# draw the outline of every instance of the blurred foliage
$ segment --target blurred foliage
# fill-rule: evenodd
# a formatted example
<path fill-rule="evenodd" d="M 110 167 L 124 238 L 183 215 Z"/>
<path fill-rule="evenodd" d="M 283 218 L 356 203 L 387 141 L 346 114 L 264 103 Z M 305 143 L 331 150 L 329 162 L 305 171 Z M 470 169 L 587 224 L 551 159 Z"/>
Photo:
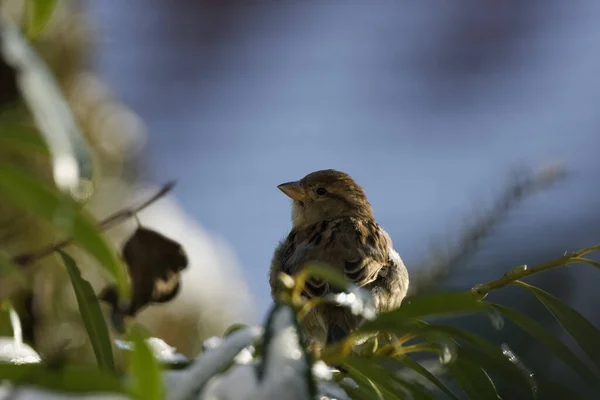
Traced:
<path fill-rule="evenodd" d="M 20 60 L 10 59 L 7 63 L 13 66 L 20 95 L 1 108 L 0 121 L 0 157 L 4 173 L 14 171 L 27 174 L 30 180 L 44 184 L 31 186 L 63 200 L 72 196 L 72 201 L 63 203 L 67 211 L 80 209 L 82 199 L 93 214 L 118 205 L 117 200 L 103 199 L 103 204 L 96 201 L 106 189 L 118 192 L 118 182 L 123 181 L 120 163 L 110 158 L 93 138 L 99 134 L 105 134 L 92 118 L 98 111 L 100 96 L 117 111 L 121 108 L 105 94 L 98 91 L 101 87 L 93 76 L 82 70 L 88 35 L 83 28 L 85 21 L 73 11 L 74 2 L 43 2 L 38 0 L 26 2 L 14 1 L 3 1 L 0 10 L 4 21 L 36 24 L 34 42 L 28 45 L 25 38 L 19 43 L 12 40 L 13 52 L 30 47 Z M 10 297 L 23 316 L 28 332 L 26 339 L 44 353 L 50 354 L 61 351 L 65 357 L 91 361 L 92 350 L 83 338 L 73 299 L 63 295 L 68 279 L 64 268 L 56 268 L 58 259 L 51 257 L 4 278 L 2 296 Z M 3 251 L 10 255 L 22 254 L 59 239 L 73 230 L 81 231 L 84 221 L 90 221 L 90 215 L 86 215 L 79 226 L 69 226 L 67 218 L 49 223 L 35 216 L 46 207 L 47 217 L 53 219 L 50 203 L 38 200 L 28 209 L 9 201 L 8 193 L 4 192 L 3 199 L 0 203 L 0 234 Z M 97 182 L 86 182 L 69 196 L 51 191 L 49 187 L 54 179 L 53 169 L 60 168 L 58 153 L 48 152 L 53 137 L 60 138 L 54 147 L 67 140 L 88 141 L 93 149 L 94 163 L 102 173 Z M 65 104 L 59 116 L 60 120 L 38 130 L 39 119 L 34 120 L 35 110 L 46 107 L 47 111 L 38 111 L 38 115 L 47 115 L 57 111 L 56 104 Z M 113 265 L 113 273 L 124 275 L 120 260 L 105 239 L 98 237 L 100 247 L 104 247 L 104 255 L 114 260 L 103 266 Z M 80 252 L 74 252 L 85 269 L 95 268 L 96 264 L 83 259 Z M 73 331 L 73 339 L 65 350 L 62 337 L 69 330 Z M 3 49 L 6 50 L 7 32 L 10 28 L 10 22 L 4 22 L 3 27 Z M 51 71 L 45 70 L 44 63 L 39 57 L 28 57 L 37 51 L 42 55 Z M 97 284 L 106 278 L 97 273 L 90 278 Z M 72 107 L 67 106 L 60 92 L 64 92 Z M 121 132 L 126 136 L 131 135 L 125 125 Z M 49 23 L 46 29 L 40 29 L 45 22 Z M 51 75 L 58 77 L 55 83 Z M 59 7 L 48 7 L 53 3 Z M 34 17 L 30 13 L 40 13 Z M 9 185 L 8 189 L 17 187 Z"/>
<path fill-rule="evenodd" d="M 134 345 L 134 351 L 131 355 L 129 361 L 129 375 L 134 378 L 131 383 L 132 391 L 137 398 L 151 400 L 159 400 L 164 398 L 164 391 L 162 385 L 161 372 L 159 364 L 148 345 L 146 344 L 144 334 L 139 328 L 134 326 L 130 331 L 130 338 Z"/>
<path fill-rule="evenodd" d="M 89 22 L 82 12 L 80 0 L 5 0 L 0 3 L 2 42 L 0 46 L 0 166 L 3 174 L 0 201 L 0 299 L 9 298 L 21 317 L 25 341 L 47 356 L 90 365 L 96 362 L 94 349 L 88 341 L 68 275 L 58 256 L 50 254 L 27 262 L 25 267 L 17 267 L 25 260 L 13 258 L 71 238 L 92 235 L 94 243 L 87 240 L 82 248 L 71 246 L 67 249 L 94 290 L 98 292 L 109 279 L 116 283 L 120 291 L 126 290 L 126 271 L 120 256 L 114 246 L 126 240 L 136 226 L 132 223 L 110 225 L 110 231 L 102 235 L 94 235 L 96 220 L 120 208 L 135 194 L 133 188 L 138 176 L 138 157 L 145 138 L 143 121 L 115 99 L 104 83 L 88 69 L 88 60 L 94 41 Z M 200 315 L 197 309 L 181 308 L 178 313 L 145 317 L 152 323 L 156 334 L 167 335 L 173 343 L 191 356 L 200 346 L 203 338 L 220 331 L 230 322 L 220 316 Z M 22 178 L 46 200 L 25 195 L 24 185 L 14 185 L 8 180 Z M 68 180 L 78 176 L 77 185 L 57 185 L 56 177 L 65 172 Z M 10 335 L 10 324 L 5 323 L 5 316 L 0 316 L 0 335 Z M 60 206 L 61 212 L 53 212 L 54 206 Z M 71 169 L 74 159 L 78 171 Z"/>
<path fill-rule="evenodd" d="M 514 170 L 491 206 L 478 212 L 473 216 L 466 218 L 464 225 L 460 230 L 460 234 L 454 236 L 448 245 L 444 248 L 437 244 L 431 248 L 428 258 L 420 262 L 417 275 L 412 274 L 409 293 L 415 294 L 432 290 L 467 261 L 496 227 L 506 218 L 510 211 L 514 210 L 523 200 L 551 187 L 566 177 L 566 170 L 559 164 L 548 164 L 535 171 L 519 170 Z"/>
<path fill-rule="evenodd" d="M 80 272 L 73 259 L 66 253 L 60 252 L 61 257 L 68 271 L 76 295 L 80 313 L 85 325 L 87 333 L 95 353 L 99 368 L 110 372 L 115 370 L 113 357 L 110 339 L 107 327 L 104 323 L 98 300 L 90 284 L 82 278 Z"/>
<path fill-rule="evenodd" d="M 536 376 L 506 344 L 499 346 L 469 331 L 452 326 L 454 316 L 494 314 L 513 321 L 580 377 L 579 387 L 600 390 L 600 375 L 587 361 L 597 363 L 598 329 L 576 311 L 549 294 L 520 280 L 529 276 L 571 264 L 586 263 L 585 254 L 600 250 L 600 246 L 593 246 L 532 267 L 511 270 L 499 279 L 466 291 L 442 292 L 407 298 L 398 309 L 374 316 L 371 295 L 346 282 L 344 277 L 323 265 L 312 265 L 294 277 L 281 275 L 282 295 L 267 319 L 264 329 L 234 325 L 222 339 L 212 338 L 197 358 L 170 372 L 170 356 L 159 349 L 151 349 L 140 326 L 134 325 L 128 329 L 132 345 L 126 369 L 117 376 L 114 371 L 98 369 L 88 373 L 96 378 L 94 383 L 80 377 L 84 367 L 68 366 L 52 367 L 46 363 L 34 366 L 12 365 L 0 366 L 0 378 L 19 384 L 43 387 L 51 391 L 124 394 L 133 398 L 148 399 L 172 398 L 177 399 L 201 398 L 220 399 L 280 398 L 299 399 L 320 398 L 359 399 L 408 399 L 458 398 L 479 399 L 501 398 L 495 383 L 508 381 L 521 398 L 548 398 L 543 394 L 569 391 L 537 380 Z M 297 295 L 308 278 L 317 276 L 343 288 L 347 295 L 332 295 L 324 300 L 350 309 L 369 320 L 341 342 L 322 349 L 311 348 L 300 330 L 297 320 L 315 303 Z M 516 285 L 533 293 L 580 346 L 588 360 L 584 360 L 533 318 L 502 305 L 484 300 L 491 291 L 502 289 L 508 285 Z M 101 313 L 89 313 L 84 320 L 90 333 L 105 323 Z M 367 348 L 356 340 L 366 336 L 382 338 L 391 335 L 392 339 Z M 162 378 L 158 359 L 166 370 L 171 379 Z M 402 372 L 408 368 L 421 378 L 409 378 Z M 82 285 L 82 278 L 73 273 L 73 285 Z M 75 267 L 73 260 L 62 255 L 69 269 Z M 100 337 L 90 334 L 89 341 L 98 342 Z M 166 398 L 163 392 L 163 381 L 166 385 Z M 570 397 L 581 398 L 579 393 Z"/>
<path fill-rule="evenodd" d="M 27 9 L 26 13 L 27 19 L 27 34 L 29 38 L 35 38 L 35 36 L 39 35 L 49 21 L 57 6 L 58 0 L 27 0 L 26 5 Z"/>

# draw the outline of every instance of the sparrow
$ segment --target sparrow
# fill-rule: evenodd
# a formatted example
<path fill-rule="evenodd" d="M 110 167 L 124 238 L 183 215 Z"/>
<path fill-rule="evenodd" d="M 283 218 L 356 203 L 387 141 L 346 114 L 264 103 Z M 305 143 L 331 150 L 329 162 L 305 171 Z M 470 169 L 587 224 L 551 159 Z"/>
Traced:
<path fill-rule="evenodd" d="M 329 169 L 310 173 L 300 180 L 282 184 L 277 187 L 292 200 L 292 228 L 287 237 L 276 246 L 270 268 L 270 279 L 271 295 L 275 301 L 279 295 L 278 275 L 282 272 L 292 276 L 298 273 L 307 263 L 314 262 L 324 263 L 342 272 L 349 281 L 371 293 L 377 312 L 387 311 L 399 307 L 408 290 L 409 282 L 408 272 L 398 253 L 394 250 L 391 238 L 376 222 L 364 190 L 346 173 Z M 322 304 L 312 309 L 301 323 L 309 339 L 320 347 L 337 342 L 362 323 L 362 318 L 353 314 L 346 308 Z M 307 280 L 302 296 L 311 298 L 341 291 L 326 282 L 315 278 Z"/>

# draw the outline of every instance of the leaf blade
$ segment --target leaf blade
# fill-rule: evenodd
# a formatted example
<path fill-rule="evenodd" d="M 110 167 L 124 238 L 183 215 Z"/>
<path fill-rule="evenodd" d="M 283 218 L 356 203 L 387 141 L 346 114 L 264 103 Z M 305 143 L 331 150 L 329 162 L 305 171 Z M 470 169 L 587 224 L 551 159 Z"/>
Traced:
<path fill-rule="evenodd" d="M 86 140 L 80 130 L 73 114 L 56 81 L 44 62 L 29 43 L 21 34 L 17 27 L 9 23 L 3 23 L 0 27 L 0 54 L 4 59 L 16 72 L 16 80 L 19 90 L 47 144 L 52 160 L 53 176 L 57 186 L 63 191 L 71 193 L 77 190 L 84 180 L 91 183 L 93 176 L 93 158 Z"/>
<path fill-rule="evenodd" d="M 75 243 L 94 256 L 109 276 L 115 280 L 120 292 L 124 298 L 129 298 L 129 288 L 124 269 L 121 261 L 114 250 L 100 234 L 95 225 L 91 216 L 78 208 L 71 199 L 62 194 L 44 186 L 41 182 L 11 167 L 0 165 L 0 192 L 17 206 L 21 206 L 52 223 L 56 229 L 71 237 Z M 69 218 L 69 224 L 64 223 L 65 216 Z"/>
<path fill-rule="evenodd" d="M 457 359 L 448 365 L 448 368 L 456 381 L 460 386 L 464 392 L 468 395 L 470 399 L 499 399 L 494 383 L 484 369 L 462 357 L 459 347 Z"/>
<path fill-rule="evenodd" d="M 128 367 L 130 375 L 133 379 L 131 390 L 137 395 L 139 399 L 150 400 L 160 400 L 164 399 L 164 390 L 161 372 L 161 367 L 147 344 L 141 331 L 137 326 L 134 326 L 130 333 L 129 338 L 134 344 L 134 350 L 131 355 Z"/>
<path fill-rule="evenodd" d="M 457 396 L 448 388 L 434 375 L 419 363 L 407 356 L 403 356 L 396 359 L 406 367 L 411 369 L 419 374 L 428 380 L 450 398 L 455 400 L 459 400 Z"/>
<path fill-rule="evenodd" d="M 9 148 L 23 151 L 34 151 L 45 155 L 48 151 L 45 143 L 35 128 L 15 123 L 2 122 L 0 125 L 0 141 L 3 148 Z"/>
<path fill-rule="evenodd" d="M 499 311 L 502 315 L 511 320 L 545 347 L 550 350 L 568 366 L 581 377 L 590 384 L 597 388 L 600 388 L 600 380 L 597 375 L 592 372 L 587 365 L 583 362 L 559 339 L 549 333 L 545 327 L 523 314 L 504 306 L 492 303 L 492 307 Z"/>
<path fill-rule="evenodd" d="M 117 393 L 126 394 L 130 392 L 121 384 L 118 378 L 112 375 L 94 368 L 88 368 L 80 366 L 72 366 L 66 365 L 59 368 L 48 368 L 48 366 L 41 364 L 24 364 L 20 365 L 4 364 L 0 363 L 0 380 L 7 380 L 17 384 L 27 384 L 55 391 L 74 393 Z"/>
<path fill-rule="evenodd" d="M 398 389 L 391 384 L 394 381 L 388 376 L 389 372 L 384 370 L 381 366 L 377 365 L 373 361 L 361 358 L 351 358 L 343 361 L 343 365 L 351 374 L 354 379 L 365 387 L 372 385 L 374 385 L 373 391 L 376 393 L 379 391 L 384 399 L 389 400 L 400 400 L 404 397 L 397 395 Z"/>
<path fill-rule="evenodd" d="M 27 37 L 34 38 L 40 34 L 49 22 L 58 4 L 58 0 L 29 0 L 26 2 L 27 26 Z"/>
<path fill-rule="evenodd" d="M 595 326 L 581 314 L 558 299 L 550 294 L 537 287 L 518 281 L 515 284 L 529 291 L 543 304 L 559 323 L 577 343 L 595 365 L 600 369 L 600 346 L 597 345 L 600 343 L 600 330 Z"/>
<path fill-rule="evenodd" d="M 111 343 L 108 329 L 97 298 L 90 283 L 82 278 L 80 271 L 73 258 L 63 251 L 58 251 L 67 269 L 76 297 L 80 313 L 82 318 L 98 363 L 100 369 L 110 372 L 116 372 Z"/>
<path fill-rule="evenodd" d="M 454 340 L 458 340 L 463 344 L 469 345 L 461 347 L 461 355 L 470 359 L 491 373 L 494 373 L 511 381 L 521 382 L 523 387 L 534 393 L 537 389 L 530 377 L 524 375 L 522 370 L 519 370 L 503 353 L 500 347 L 491 342 L 486 339 L 468 331 L 456 327 L 438 324 L 427 324 L 414 331 L 418 334 L 426 337 L 438 334 L 446 334 Z"/>
<path fill-rule="evenodd" d="M 406 321 L 410 319 L 419 318 L 434 318 L 473 313 L 479 312 L 488 308 L 488 304 L 476 299 L 470 292 L 442 292 L 413 298 L 405 299 L 400 307 L 394 310 L 388 312 L 380 313 L 375 320 L 367 322 L 361 327 L 359 331 L 384 331 L 396 329 L 397 327 L 406 328 Z"/>

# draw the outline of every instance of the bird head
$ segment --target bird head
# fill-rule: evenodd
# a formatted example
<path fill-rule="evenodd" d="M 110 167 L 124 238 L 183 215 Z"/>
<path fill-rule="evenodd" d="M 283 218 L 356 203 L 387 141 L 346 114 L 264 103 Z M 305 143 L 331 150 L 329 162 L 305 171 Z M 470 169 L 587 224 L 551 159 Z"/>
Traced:
<path fill-rule="evenodd" d="M 307 175 L 298 181 L 288 182 L 277 186 L 281 191 L 293 200 L 292 211 L 292 222 L 294 228 L 301 228 L 326 220 L 347 216 L 352 216 L 373 219 L 372 210 L 364 191 L 348 174 L 330 169 L 317 171 Z"/>

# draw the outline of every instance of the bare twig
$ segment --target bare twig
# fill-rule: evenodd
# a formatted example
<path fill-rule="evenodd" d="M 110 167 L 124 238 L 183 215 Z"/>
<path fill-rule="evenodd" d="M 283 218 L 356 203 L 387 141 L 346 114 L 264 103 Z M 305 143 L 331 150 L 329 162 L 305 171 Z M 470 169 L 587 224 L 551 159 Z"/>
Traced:
<path fill-rule="evenodd" d="M 175 181 L 171 181 L 162 186 L 162 187 L 159 191 L 146 201 L 136 207 L 127 208 L 119 211 L 102 220 L 98 225 L 99 231 L 104 231 L 123 222 L 128 219 L 134 217 L 138 213 L 150 205 L 164 196 L 172 190 L 175 185 Z M 19 255 L 14 257 L 11 261 L 16 265 L 23 266 L 23 267 L 50 255 L 57 251 L 62 249 L 72 243 L 72 238 L 68 238 L 34 252 Z"/>

